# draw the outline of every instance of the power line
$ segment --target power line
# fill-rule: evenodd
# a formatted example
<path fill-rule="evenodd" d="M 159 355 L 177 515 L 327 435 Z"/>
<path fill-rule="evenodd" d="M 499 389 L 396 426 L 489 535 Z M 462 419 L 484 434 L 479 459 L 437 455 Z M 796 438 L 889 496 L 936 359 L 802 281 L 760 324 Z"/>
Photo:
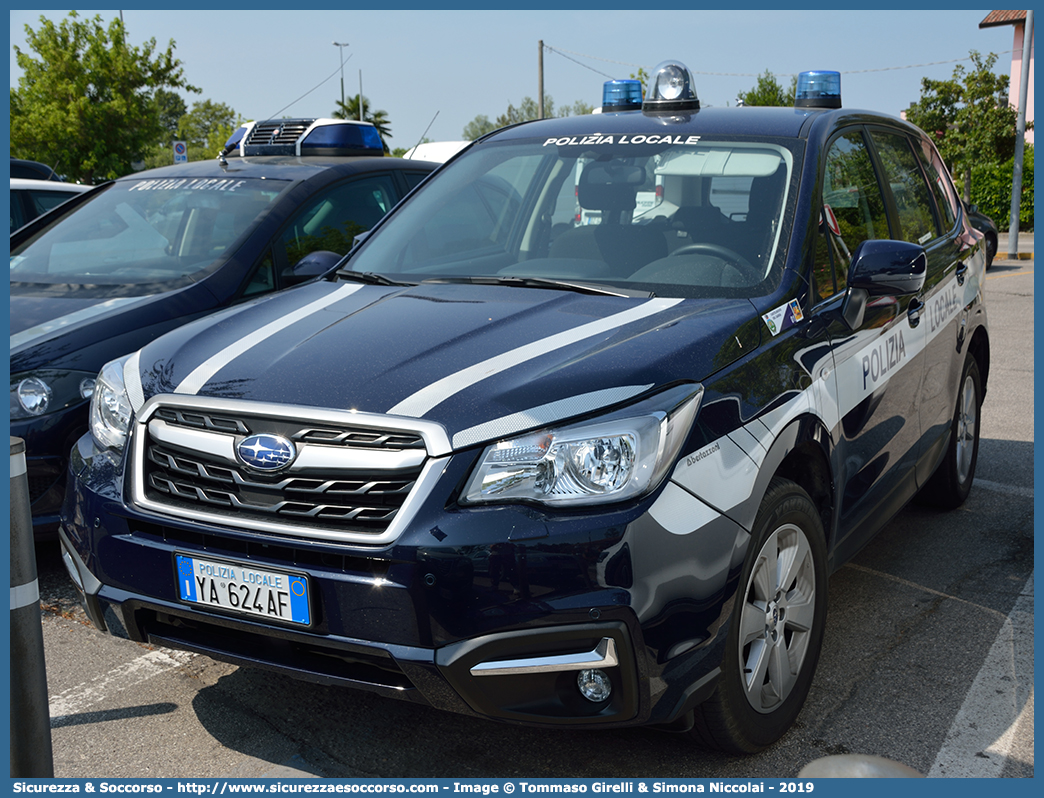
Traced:
<path fill-rule="evenodd" d="M 355 54 L 350 54 L 347 59 L 343 59 L 338 69 L 333 72 L 319 83 L 315 86 L 274 114 L 265 118 L 272 119 L 277 118 L 279 114 L 319 88 L 336 75 L 337 75 L 339 70 L 343 70 L 343 64 L 349 60 Z"/>
<path fill-rule="evenodd" d="M 547 51 L 554 52 L 584 68 L 610 79 L 614 79 L 614 76 L 608 74 L 595 69 L 594 68 L 575 59 L 565 54 L 565 51 L 561 51 L 547 45 L 543 45 Z M 595 58 L 591 56 L 581 56 L 584 57 Z M 609 60 L 607 59 L 596 59 L 599 60 Z M 621 62 L 611 62 L 614 63 L 623 63 Z"/>
<path fill-rule="evenodd" d="M 597 70 L 570 57 L 566 53 L 593 60 L 617 64 L 638 69 L 645 69 L 643 65 L 613 60 L 544 45 L 547 50 L 555 52 L 581 66 L 609 78 L 613 77 Z M 838 70 L 845 74 L 860 74 L 928 67 L 938 65 L 952 64 L 970 60 L 970 55 L 963 58 L 909 65 L 859 70 Z M 693 71 L 694 75 L 710 76 L 745 77 L 760 77 L 762 73 L 734 73 Z M 795 74 L 780 73 L 778 77 L 793 77 Z M 998 55 L 1007 55 L 1014 51 L 1003 51 Z"/>

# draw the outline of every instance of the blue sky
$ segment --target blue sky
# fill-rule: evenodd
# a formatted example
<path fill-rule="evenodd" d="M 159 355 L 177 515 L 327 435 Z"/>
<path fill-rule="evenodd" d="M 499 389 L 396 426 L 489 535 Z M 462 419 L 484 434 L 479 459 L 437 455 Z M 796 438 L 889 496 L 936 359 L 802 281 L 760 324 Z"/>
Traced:
<path fill-rule="evenodd" d="M 539 41 L 544 41 L 544 89 L 559 107 L 581 100 L 597 106 L 605 79 L 625 77 L 667 59 L 680 59 L 695 73 L 698 92 L 704 105 L 735 105 L 737 93 L 754 87 L 758 75 L 769 69 L 788 87 L 791 75 L 810 68 L 841 71 L 844 105 L 897 114 L 919 98 L 921 77 L 947 79 L 972 50 L 998 54 L 996 72 L 1009 73 L 1012 28 L 978 29 L 989 10 L 838 11 L 548 10 L 482 11 L 382 10 L 251 11 L 239 10 L 123 10 L 130 40 L 137 45 L 154 37 L 162 47 L 173 38 L 188 81 L 204 90 L 185 99 L 224 102 L 246 119 L 280 116 L 330 116 L 341 93 L 338 41 L 343 43 L 345 94 L 358 93 L 361 76 L 363 94 L 392 121 L 390 147 L 410 147 L 425 135 L 432 140 L 459 139 L 466 124 L 480 114 L 493 119 L 526 96 L 537 97 Z M 58 22 L 68 11 L 10 11 L 11 44 L 25 48 L 24 25 L 38 27 L 41 14 Z M 82 17 L 100 14 L 106 22 L 120 12 L 78 10 Z M 19 73 L 11 47 L 11 85 L 16 86 Z"/>

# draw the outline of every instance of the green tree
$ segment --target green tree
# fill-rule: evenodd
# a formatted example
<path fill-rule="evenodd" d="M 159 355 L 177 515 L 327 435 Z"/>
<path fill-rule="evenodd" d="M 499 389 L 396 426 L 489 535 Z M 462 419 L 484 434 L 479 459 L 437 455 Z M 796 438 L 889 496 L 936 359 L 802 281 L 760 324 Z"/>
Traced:
<path fill-rule="evenodd" d="M 140 47 L 128 44 L 123 23 L 117 18 L 104 28 L 100 15 L 84 21 L 73 11 L 57 25 L 43 16 L 39 30 L 25 27 L 30 54 L 15 46 L 16 62 L 23 72 L 16 88 L 11 88 L 11 155 L 56 164 L 59 171 L 78 181 L 92 183 L 130 173 L 134 162 L 139 161 L 164 137 L 164 123 L 156 96 L 159 90 L 183 89 L 192 92 L 200 91 L 185 81 L 181 61 L 174 57 L 175 44 L 172 39 L 165 51 L 159 51 L 153 38 Z"/>
<path fill-rule="evenodd" d="M 738 102 L 745 106 L 771 106 L 784 107 L 793 106 L 796 93 L 796 77 L 792 79 L 789 93 L 783 89 L 776 78 L 770 71 L 766 70 L 763 74 L 758 77 L 755 87 L 747 92 L 739 92 L 738 97 Z"/>
<path fill-rule="evenodd" d="M 977 51 L 970 51 L 971 70 L 961 64 L 957 65 L 950 80 L 941 81 L 922 78 L 921 98 L 907 109 L 906 118 L 931 136 L 955 178 L 964 185 L 963 195 L 967 201 L 972 198 L 972 177 L 975 167 L 985 164 L 999 164 L 1013 158 L 1016 133 L 1017 110 L 1009 104 L 1007 94 L 1009 82 L 1007 75 L 996 75 L 991 71 L 998 57 L 991 53 L 984 59 Z"/>
<path fill-rule="evenodd" d="M 226 104 L 205 100 L 193 104 L 192 110 L 183 115 L 178 123 L 177 138 L 186 142 L 188 146 L 188 156 L 190 161 L 203 160 L 213 158 L 231 135 L 238 123 L 238 117 L 234 110 Z"/>
<path fill-rule="evenodd" d="M 498 117 L 495 123 L 495 128 L 500 128 L 526 121 L 535 120 L 539 118 L 538 102 L 531 97 L 525 96 L 517 109 L 510 103 L 506 112 Z M 554 102 L 550 95 L 544 94 L 544 118 L 550 118 L 555 116 L 554 109 Z"/>
<path fill-rule="evenodd" d="M 644 98 L 647 92 L 649 77 L 648 72 L 643 68 L 639 68 L 637 74 L 633 73 L 629 75 L 630 79 L 636 79 L 641 82 L 642 96 Z"/>
<path fill-rule="evenodd" d="M 362 100 L 363 121 L 372 123 L 377 129 L 382 139 L 386 153 L 391 153 L 386 140 L 393 137 L 390 131 L 390 121 L 385 110 L 374 110 L 370 100 L 363 95 L 357 94 L 348 98 L 343 102 L 337 101 L 337 106 L 332 115 L 334 118 L 350 120 L 360 120 L 360 95 Z"/>
<path fill-rule="evenodd" d="M 532 98 L 526 95 L 517 108 L 510 103 L 508 109 L 492 123 L 486 115 L 479 115 L 466 125 L 462 134 L 464 140 L 474 140 L 492 131 L 511 125 L 538 119 L 539 115 L 538 103 Z M 594 107 L 583 101 L 578 101 L 571 105 L 563 106 L 556 115 L 553 98 L 545 93 L 544 100 L 544 114 L 546 118 L 588 114 L 592 113 Z"/>
<path fill-rule="evenodd" d="M 470 122 L 465 127 L 462 134 L 463 140 L 473 141 L 488 133 L 497 129 L 497 125 L 489 120 L 486 115 L 478 115 Z"/>
<path fill-rule="evenodd" d="M 577 115 L 575 116 L 585 115 L 593 113 L 594 107 L 590 104 L 580 100 L 578 100 L 571 106 L 565 106 L 561 111 L 560 116 Z"/>
<path fill-rule="evenodd" d="M 980 211 L 991 217 L 1001 231 L 1007 231 L 1010 227 L 1010 216 L 1013 181 L 1014 157 L 1001 162 L 977 163 L 972 168 L 973 202 L 978 206 Z M 1022 194 L 1019 206 L 1019 227 L 1022 232 L 1034 230 L 1034 213 L 1033 146 L 1026 143 L 1024 155 L 1022 179 Z"/>
<path fill-rule="evenodd" d="M 175 92 L 160 88 L 155 92 L 154 100 L 159 116 L 159 121 L 163 130 L 162 143 L 168 143 L 176 138 L 179 120 L 187 113 L 188 109 L 183 98 Z"/>

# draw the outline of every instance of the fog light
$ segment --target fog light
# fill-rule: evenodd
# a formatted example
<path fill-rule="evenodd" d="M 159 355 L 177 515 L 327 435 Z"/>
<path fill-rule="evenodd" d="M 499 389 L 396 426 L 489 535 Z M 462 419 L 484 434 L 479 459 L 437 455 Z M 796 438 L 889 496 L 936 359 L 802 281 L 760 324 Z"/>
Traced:
<path fill-rule="evenodd" d="M 599 669 L 590 669 L 579 672 L 577 679 L 578 688 L 585 698 L 596 703 L 602 702 L 608 699 L 612 691 L 612 685 L 609 676 L 603 671 Z"/>

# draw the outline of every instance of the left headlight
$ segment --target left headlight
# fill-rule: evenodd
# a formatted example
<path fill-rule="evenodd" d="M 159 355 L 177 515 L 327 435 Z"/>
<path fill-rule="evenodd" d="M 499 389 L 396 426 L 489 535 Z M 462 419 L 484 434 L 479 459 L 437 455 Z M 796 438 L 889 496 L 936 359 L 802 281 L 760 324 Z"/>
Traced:
<path fill-rule="evenodd" d="M 633 415 L 621 414 L 602 420 L 543 430 L 500 441 L 486 448 L 464 492 L 461 503 L 469 504 L 531 501 L 553 506 L 587 505 L 621 501 L 641 496 L 656 487 L 673 464 L 692 425 L 703 391 L 699 391 L 671 410 L 651 410 Z"/>
<path fill-rule="evenodd" d="M 10 420 L 22 420 L 42 416 L 62 410 L 90 398 L 94 390 L 95 374 L 71 370 L 42 369 L 12 375 L 10 382 Z"/>
<path fill-rule="evenodd" d="M 131 403 L 124 384 L 123 369 L 126 358 L 108 362 L 99 373 L 92 398 L 90 413 L 90 429 L 93 436 L 98 443 L 105 447 L 120 449 L 124 446 L 129 429 L 132 412 Z"/>

